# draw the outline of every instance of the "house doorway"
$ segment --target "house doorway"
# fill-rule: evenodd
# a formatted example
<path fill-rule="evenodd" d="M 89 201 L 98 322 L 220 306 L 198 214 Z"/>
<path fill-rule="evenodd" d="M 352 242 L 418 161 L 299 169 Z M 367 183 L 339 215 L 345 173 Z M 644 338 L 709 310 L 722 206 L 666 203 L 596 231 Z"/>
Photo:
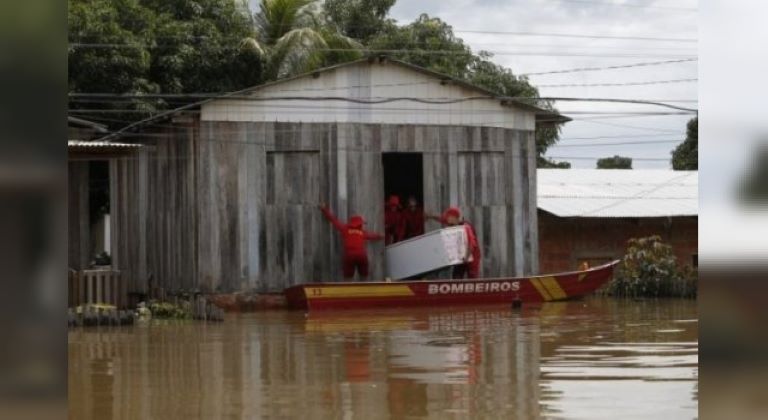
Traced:
<path fill-rule="evenodd" d="M 402 213 L 394 213 L 388 210 L 384 211 L 385 243 L 389 244 L 420 235 L 424 233 L 424 221 L 423 212 L 419 210 L 423 199 L 423 157 L 421 153 L 384 153 L 383 158 L 385 200 L 394 195 L 399 196 Z M 417 205 L 411 212 L 407 209 L 410 196 L 417 200 Z"/>
<path fill-rule="evenodd" d="M 384 194 L 385 200 L 392 195 L 400 196 L 401 204 L 405 206 L 409 197 L 413 196 L 417 199 L 420 205 L 423 203 L 423 155 L 420 153 L 383 153 L 383 160 L 384 182 Z"/>

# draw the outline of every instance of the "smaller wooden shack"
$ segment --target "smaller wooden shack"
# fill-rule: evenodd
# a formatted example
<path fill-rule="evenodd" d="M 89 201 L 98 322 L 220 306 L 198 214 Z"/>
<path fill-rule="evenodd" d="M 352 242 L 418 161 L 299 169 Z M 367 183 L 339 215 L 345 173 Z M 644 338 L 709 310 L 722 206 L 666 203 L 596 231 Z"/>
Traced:
<path fill-rule="evenodd" d="M 93 218 L 93 208 L 101 208 L 105 212 L 114 205 L 113 199 L 118 198 L 110 193 L 109 167 L 117 159 L 132 159 L 137 151 L 143 147 L 138 144 L 100 141 L 94 140 L 108 133 L 104 125 L 73 117 L 68 117 L 69 137 L 67 144 L 68 158 L 68 272 L 69 305 L 74 306 L 84 303 L 110 303 L 124 306 L 127 302 L 126 298 L 127 288 L 118 271 L 110 263 L 96 268 L 94 258 L 98 254 L 109 255 L 114 247 L 109 234 L 118 221 L 110 217 Z"/>
<path fill-rule="evenodd" d="M 656 235 L 672 246 L 679 265 L 697 266 L 698 252 L 698 175 L 697 171 L 588 169 L 538 169 L 539 238 L 540 242 L 539 259 L 541 272 L 558 272 L 575 270 L 585 261 L 592 266 L 623 257 L 628 239 Z"/>

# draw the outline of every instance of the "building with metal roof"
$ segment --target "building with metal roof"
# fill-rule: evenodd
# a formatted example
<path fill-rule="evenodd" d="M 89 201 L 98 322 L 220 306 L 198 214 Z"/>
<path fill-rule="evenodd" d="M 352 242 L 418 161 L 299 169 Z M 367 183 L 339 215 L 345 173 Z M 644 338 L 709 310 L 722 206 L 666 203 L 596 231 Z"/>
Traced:
<path fill-rule="evenodd" d="M 537 174 L 537 204 L 539 212 L 540 263 L 542 272 L 570 270 L 577 268 L 581 263 L 596 264 L 622 257 L 628 238 L 657 235 L 672 245 L 679 263 L 696 265 L 698 252 L 698 171 L 595 169 L 538 169 Z"/>
<path fill-rule="evenodd" d="M 370 231 L 384 231 L 384 200 L 391 194 L 416 197 L 429 213 L 439 213 L 449 205 L 458 205 L 475 226 L 484 251 L 482 275 L 493 276 L 537 273 L 536 129 L 566 122 L 568 118 L 529 101 L 502 97 L 462 81 L 386 57 L 370 57 L 213 98 L 140 122 L 104 138 L 154 146 L 138 152 L 135 159 L 117 161 L 113 168 L 114 212 L 123 222 L 114 233 L 114 260 L 134 293 L 147 292 L 150 279 L 163 290 L 242 291 L 276 292 L 300 282 L 340 280 L 342 251 L 338 237 L 317 209 L 319 203 L 327 203 L 342 220 L 359 213 L 366 218 Z M 371 278 L 384 278 L 384 244 L 371 243 Z"/>
<path fill-rule="evenodd" d="M 559 217 L 593 217 L 608 218 L 631 217 L 661 217 L 694 216 L 698 215 L 698 171 L 587 169 L 539 169 L 537 172 L 538 208 Z"/>

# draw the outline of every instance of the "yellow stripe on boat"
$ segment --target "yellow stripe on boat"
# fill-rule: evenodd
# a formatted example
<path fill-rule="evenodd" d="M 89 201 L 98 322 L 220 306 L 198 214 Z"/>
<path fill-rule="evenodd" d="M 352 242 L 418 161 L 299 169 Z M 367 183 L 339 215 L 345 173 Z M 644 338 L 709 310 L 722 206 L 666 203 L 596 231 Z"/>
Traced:
<path fill-rule="evenodd" d="M 545 301 L 549 301 L 553 299 L 547 290 L 543 285 L 541 282 L 541 279 L 537 278 L 532 278 L 531 277 L 530 282 L 534 286 Z"/>
<path fill-rule="evenodd" d="M 557 279 L 551 276 L 540 278 L 542 284 L 550 294 L 554 300 L 558 300 L 563 299 L 567 297 L 567 295 L 558 282 Z"/>
<path fill-rule="evenodd" d="M 408 285 L 394 285 L 357 286 L 353 285 L 347 286 L 321 287 L 305 287 L 305 291 L 307 299 L 320 298 L 341 298 L 364 297 L 386 297 L 409 296 L 415 295 Z"/>

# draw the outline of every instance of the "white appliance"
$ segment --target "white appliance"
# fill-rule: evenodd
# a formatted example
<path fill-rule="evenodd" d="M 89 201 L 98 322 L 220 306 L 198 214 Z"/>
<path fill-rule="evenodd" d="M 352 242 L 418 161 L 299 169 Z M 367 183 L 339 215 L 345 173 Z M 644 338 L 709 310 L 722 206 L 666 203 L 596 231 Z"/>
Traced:
<path fill-rule="evenodd" d="M 446 267 L 463 263 L 467 257 L 467 240 L 464 226 L 455 226 L 429 232 L 423 235 L 399 242 L 386 247 L 386 265 L 387 277 L 395 280 L 402 279 L 425 273 Z"/>

